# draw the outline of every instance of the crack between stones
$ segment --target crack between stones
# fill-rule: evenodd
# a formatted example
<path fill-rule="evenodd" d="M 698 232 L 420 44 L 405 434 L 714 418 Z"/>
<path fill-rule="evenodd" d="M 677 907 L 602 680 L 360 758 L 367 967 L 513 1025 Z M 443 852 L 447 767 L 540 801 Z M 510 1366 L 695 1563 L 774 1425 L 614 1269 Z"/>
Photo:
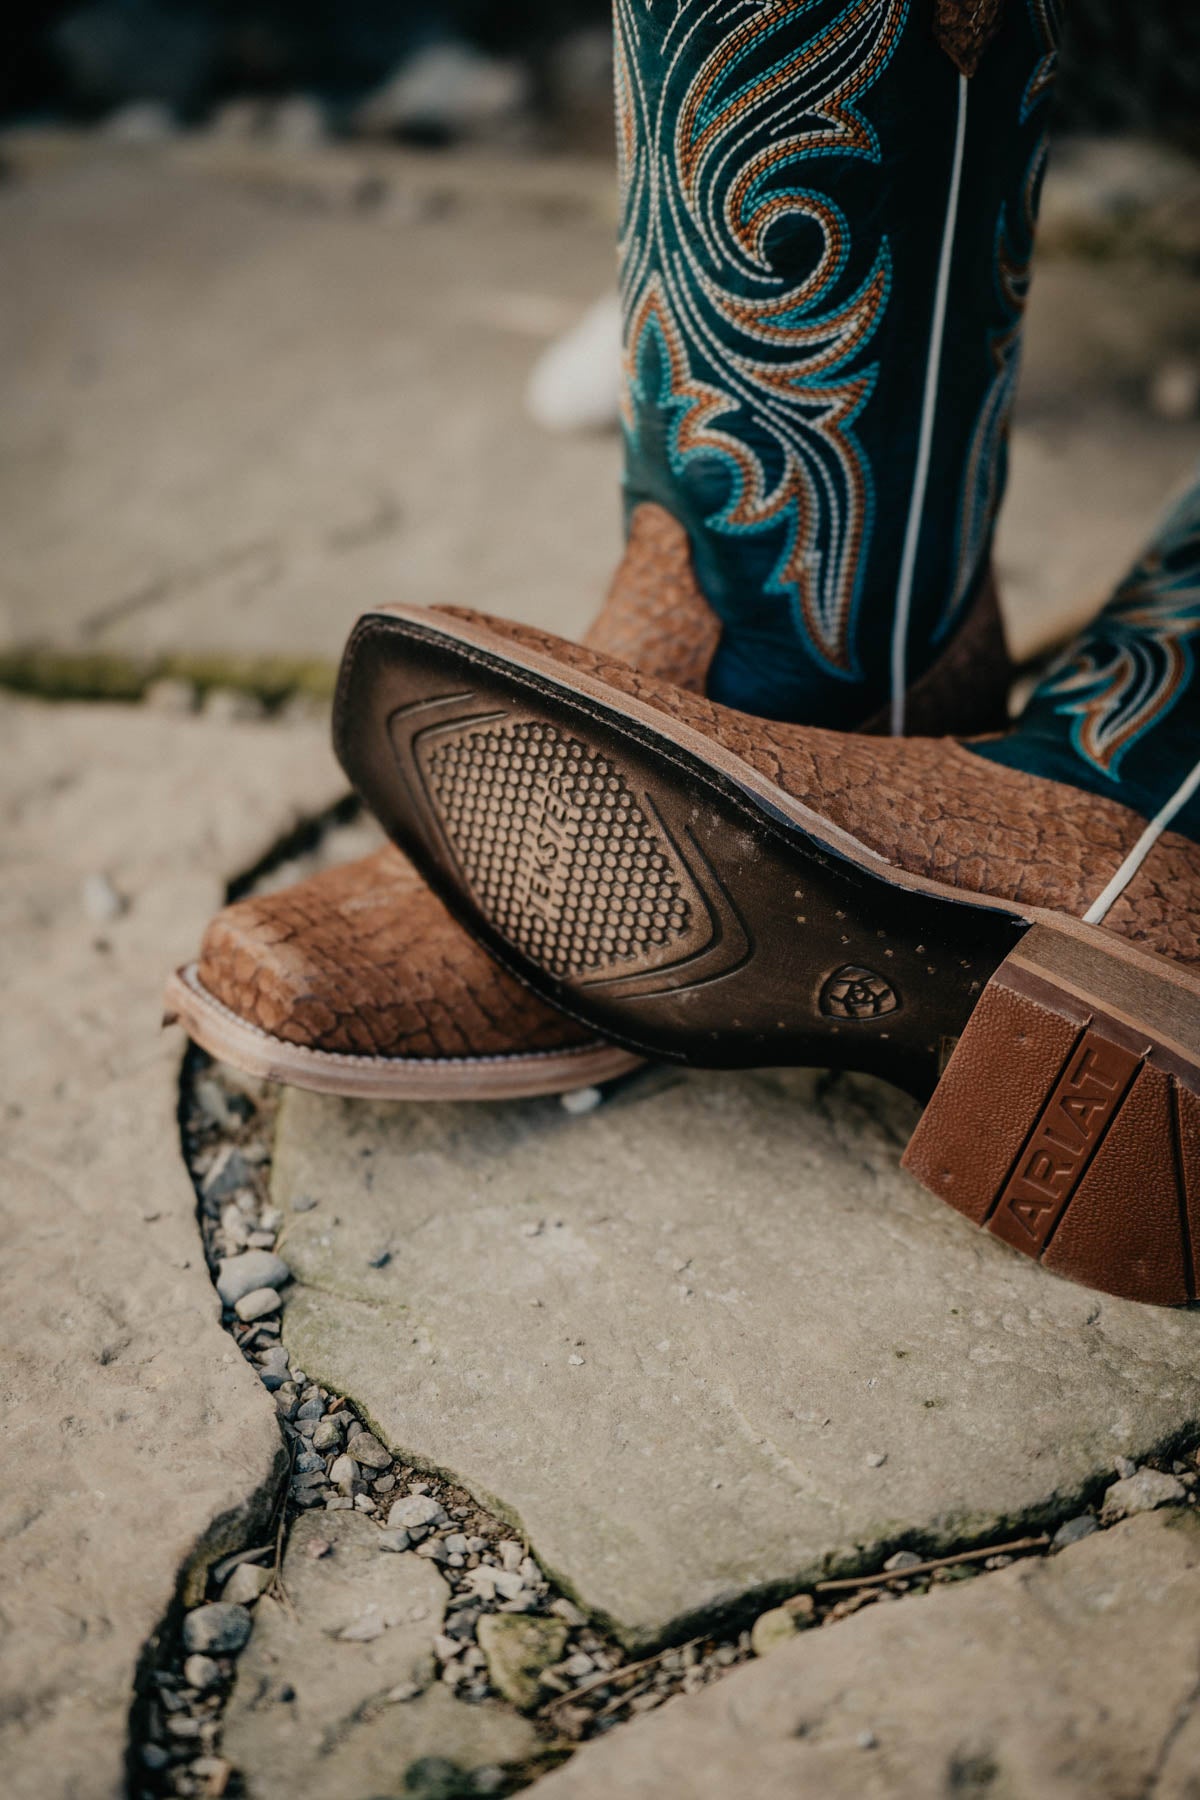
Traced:
<path fill-rule="evenodd" d="M 1138 1800 L 1154 1800 L 1176 1743 L 1200 1704 L 1200 1675 L 1177 1710 L 1165 1733 L 1157 1754 L 1146 1786 Z"/>
<path fill-rule="evenodd" d="M 516 1515 L 502 1501 L 474 1493 L 449 1472 L 432 1469 L 413 1452 L 392 1453 L 387 1471 L 396 1478 L 383 1497 L 353 1479 L 359 1491 L 323 1495 L 350 1510 L 365 1510 L 358 1501 L 423 1492 L 465 1527 L 456 1535 L 490 1545 L 474 1553 L 476 1569 L 496 1568 L 494 1548 L 518 1543 L 531 1569 L 525 1616 L 561 1619 L 568 1631 L 557 1665 L 581 1657 L 591 1668 L 572 1677 L 552 1663 L 545 1667 L 531 1716 L 543 1747 L 523 1764 L 463 1773 L 462 1795 L 513 1793 L 535 1781 L 580 1742 L 604 1733 L 682 1693 L 695 1692 L 751 1658 L 754 1634 L 747 1627 L 754 1615 L 789 1619 L 794 1630 L 835 1625 L 869 1605 L 916 1598 L 934 1584 L 972 1578 L 1010 1564 L 1002 1541 L 1030 1528 L 1052 1529 L 1094 1503 L 1108 1476 L 1040 1511 L 1005 1520 L 1001 1533 L 973 1534 L 967 1519 L 956 1529 L 909 1534 L 905 1544 L 856 1545 L 831 1562 L 823 1575 L 858 1576 L 893 1551 L 962 1550 L 978 1553 L 978 1562 L 909 1579 L 898 1566 L 887 1581 L 837 1596 L 821 1593 L 816 1578 L 786 1580 L 703 1609 L 678 1623 L 674 1639 L 631 1663 L 610 1622 L 576 1604 L 568 1582 L 537 1561 Z M 183 1675 L 185 1618 L 205 1602 L 215 1566 L 227 1580 L 230 1558 L 251 1546 L 268 1518 L 276 1543 L 272 1580 L 277 1586 L 291 1526 L 307 1507 L 296 1494 L 286 1439 L 292 1420 L 281 1407 L 281 1443 L 275 1478 L 234 1516 L 214 1521 L 181 1573 L 161 1624 L 143 1649 L 130 1713 L 128 1766 L 130 1800 L 158 1800 L 162 1795 L 241 1794 L 240 1775 L 219 1754 L 221 1720 L 236 1677 L 236 1653 L 221 1659 L 219 1677 L 209 1693 L 191 1691 Z M 234 1151 L 245 1134 L 229 1123 L 249 1096 L 241 1083 L 225 1084 L 226 1122 L 209 1132 L 207 1167 L 197 1168 L 195 1122 L 200 1080 L 221 1089 L 220 1073 L 201 1052 L 191 1049 L 181 1068 L 179 1116 L 182 1149 L 197 1192 L 197 1220 L 212 1273 L 216 1226 L 205 1187 L 224 1151 Z M 228 899 L 244 895 L 282 865 L 319 849 L 330 833 L 358 815 L 358 800 L 350 796 L 285 832 L 255 864 L 228 882 Z M 244 1324 L 227 1307 L 223 1322 L 249 1360 L 280 1340 L 271 1316 Z M 322 1417 L 350 1418 L 344 1442 L 349 1451 L 356 1424 L 374 1436 L 368 1413 L 349 1397 L 309 1382 L 304 1389 L 322 1397 Z M 1144 1800 L 1151 1800 L 1173 1746 L 1200 1701 L 1200 1678 L 1165 1736 Z M 517 1709 L 491 1686 L 491 1667 L 480 1680 L 448 1679 L 442 1662 L 442 1678 L 464 1705 L 484 1698 Z M 440 1525 L 412 1537 L 452 1583 L 460 1573 L 435 1546 L 454 1532 Z M 377 1312 L 388 1304 L 307 1280 L 299 1285 L 314 1294 Z M 164 1725 L 181 1717 L 196 1721 L 200 1756 L 188 1751 L 189 1735 L 178 1732 L 173 1746 Z M 356 1712 L 337 1727 L 342 1737 L 379 1703 L 368 1695 Z M 266 1203 L 270 1150 L 259 1176 L 260 1215 Z M 507 1610 L 494 1594 L 476 1615 Z M 272 1101 L 251 1111 L 270 1125 Z M 454 1609 L 470 1573 L 464 1562 Z M 1024 1557 L 1051 1553 L 1047 1544 Z"/>

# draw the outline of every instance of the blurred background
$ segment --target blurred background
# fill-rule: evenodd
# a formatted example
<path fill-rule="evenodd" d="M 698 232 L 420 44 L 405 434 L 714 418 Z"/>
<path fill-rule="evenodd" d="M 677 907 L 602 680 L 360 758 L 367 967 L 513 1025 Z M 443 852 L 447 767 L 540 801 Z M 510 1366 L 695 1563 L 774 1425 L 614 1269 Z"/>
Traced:
<path fill-rule="evenodd" d="M 179 706 L 242 689 L 248 706 L 324 689 L 347 628 L 361 607 L 390 599 L 468 603 L 577 633 L 600 599 L 618 547 L 610 47 L 607 0 L 390 0 L 50 0 L 13 7 L 0 69 L 0 671 L 10 683 L 60 691 L 161 692 Z M 1010 633 L 1018 655 L 1032 655 L 1085 615 L 1118 576 L 1169 490 L 1200 457 L 1200 8 L 1174 0 L 1072 0 L 999 561 Z"/>

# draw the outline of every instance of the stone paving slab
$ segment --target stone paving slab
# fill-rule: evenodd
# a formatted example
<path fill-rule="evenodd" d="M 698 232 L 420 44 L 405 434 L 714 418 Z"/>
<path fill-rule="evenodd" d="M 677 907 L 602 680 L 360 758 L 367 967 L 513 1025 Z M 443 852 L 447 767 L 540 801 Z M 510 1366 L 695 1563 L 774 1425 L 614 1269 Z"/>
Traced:
<path fill-rule="evenodd" d="M 46 706 L 0 698 L 0 989 L 5 994 L 0 1074 L 0 1361 L 5 1373 L 5 1433 L 0 1465 L 0 1529 L 4 1584 L 0 1663 L 0 1784 L 10 1800 L 105 1800 L 123 1793 L 127 1718 L 137 1657 L 168 1606 L 180 1572 L 208 1533 L 217 1551 L 248 1528 L 245 1512 L 274 1473 L 280 1442 L 271 1401 L 225 1335 L 198 1241 L 192 1190 L 180 1156 L 176 1115 L 180 1037 L 159 1032 L 163 972 L 189 953 L 230 872 L 249 865 L 303 813 L 329 803 L 342 789 L 320 729 L 168 721 L 137 709 Z"/>
<path fill-rule="evenodd" d="M 528 199 L 514 175 L 509 204 L 472 166 L 397 217 L 387 209 L 302 203 L 165 159 L 108 152 L 75 159 L 0 188 L 0 257 L 9 273 L 0 296 L 0 514 L 7 547 L 0 593 L 0 641 L 48 641 L 70 650 L 336 656 L 357 613 L 368 604 L 466 602 L 576 635 L 601 600 L 616 555 L 620 533 L 616 439 L 551 437 L 525 417 L 521 395 L 534 357 L 612 279 L 614 222 L 597 216 L 595 169 Z"/>
<path fill-rule="evenodd" d="M 380 1551 L 378 1526 L 361 1515 L 340 1513 L 301 1516 L 290 1532 L 281 1574 L 286 1600 L 265 1597 L 256 1604 L 253 1636 L 238 1663 L 237 1681 L 225 1718 L 221 1747 L 256 1800 L 303 1795 L 305 1800 L 369 1800 L 370 1796 L 419 1790 L 419 1762 L 436 1756 L 464 1771 L 526 1760 L 538 1746 L 531 1726 L 500 1705 L 462 1705 L 437 1679 L 430 1645 L 441 1624 L 449 1589 L 432 1562 L 411 1552 L 394 1555 Z"/>
<path fill-rule="evenodd" d="M 551 1101 L 508 1106 L 376 1107 L 292 1093 L 281 1110 L 274 1195 L 289 1217 L 280 1241 L 301 1286 L 286 1303 L 283 1337 L 310 1376 L 355 1399 L 398 1453 L 453 1475 L 520 1521 L 543 1565 L 635 1646 L 660 1638 L 752 1591 L 785 1590 L 901 1544 L 936 1549 L 1035 1520 L 1200 1417 L 1200 1312 L 1170 1313 L 1106 1299 L 1056 1279 L 974 1229 L 923 1191 L 897 1165 L 917 1108 L 883 1083 L 800 1072 L 723 1075 L 660 1073 L 581 1119 Z"/>
<path fill-rule="evenodd" d="M 688 1800 L 727 1800 L 731 1794 L 751 1794 L 755 1800 L 1125 1800 L 1193 1800 L 1200 1766 L 1200 1526 L 1194 1514 L 1159 1513 L 1092 1537 L 1048 1560 L 1036 1560 L 919 1598 L 878 1604 L 832 1628 L 800 1636 L 698 1695 L 673 1699 L 651 1716 L 583 1748 L 570 1763 L 536 1785 L 539 1800 L 657 1800 L 686 1793 Z"/>
<path fill-rule="evenodd" d="M 543 164 L 498 156 L 384 156 L 339 149 L 289 155 L 199 136 L 150 149 L 31 134 L 4 140 L 10 175 L 0 195 L 0 520 L 7 548 L 0 584 L 0 643 L 48 642 L 68 651 L 336 657 L 356 612 L 383 601 L 468 603 L 575 636 L 588 621 L 606 585 L 619 543 L 618 439 L 548 435 L 524 415 L 522 393 L 534 357 L 613 280 L 613 173 L 605 161 Z M 1162 421 L 1144 399 L 1159 359 L 1194 348 L 1194 287 L 1190 271 L 1120 255 L 1086 263 L 1054 255 L 1039 264 L 1030 306 L 1010 491 L 997 548 L 1012 647 L 1022 657 L 1086 615 L 1120 575 L 1171 487 L 1200 455 L 1200 420 Z M 1056 238 L 1068 242 L 1081 176 L 1065 170 Z M 1056 212 L 1053 166 L 1046 203 Z"/>

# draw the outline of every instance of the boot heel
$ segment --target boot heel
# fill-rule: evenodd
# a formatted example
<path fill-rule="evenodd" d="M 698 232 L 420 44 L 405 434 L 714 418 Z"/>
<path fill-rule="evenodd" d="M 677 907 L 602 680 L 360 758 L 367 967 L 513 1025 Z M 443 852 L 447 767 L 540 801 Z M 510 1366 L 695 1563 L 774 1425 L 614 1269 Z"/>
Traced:
<path fill-rule="evenodd" d="M 1037 924 L 999 965 L 956 1045 L 902 1161 L 924 1185 L 975 1223 L 1065 1277 L 1121 1297 L 1170 1306 L 1195 1300 L 1200 1266 L 1200 981 L 1160 959 L 1147 957 L 1094 928 Z"/>

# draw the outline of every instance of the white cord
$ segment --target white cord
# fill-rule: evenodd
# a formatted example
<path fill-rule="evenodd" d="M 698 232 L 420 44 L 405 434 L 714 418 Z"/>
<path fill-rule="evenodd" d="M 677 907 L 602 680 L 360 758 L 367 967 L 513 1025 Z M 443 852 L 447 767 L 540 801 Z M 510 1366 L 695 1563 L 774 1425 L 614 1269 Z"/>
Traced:
<path fill-rule="evenodd" d="M 1132 879 L 1172 819 L 1200 787 L 1200 763 L 1199 761 L 1173 795 L 1148 824 L 1106 887 L 1083 916 L 1083 923 L 1099 924 Z"/>
<path fill-rule="evenodd" d="M 893 735 L 904 734 L 907 679 L 907 646 L 913 582 L 927 487 L 941 363 L 948 292 L 958 212 L 966 128 L 968 83 L 965 75 L 958 75 L 956 135 L 936 286 L 915 471 L 897 589 L 892 643 L 890 728 Z"/>

